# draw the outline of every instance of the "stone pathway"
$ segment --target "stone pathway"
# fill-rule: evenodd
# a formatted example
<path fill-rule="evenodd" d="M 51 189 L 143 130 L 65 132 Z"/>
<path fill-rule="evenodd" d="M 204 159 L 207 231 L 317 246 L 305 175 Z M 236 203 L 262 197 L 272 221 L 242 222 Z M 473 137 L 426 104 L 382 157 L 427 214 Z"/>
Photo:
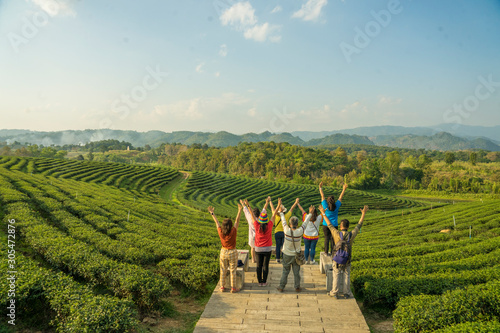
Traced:
<path fill-rule="evenodd" d="M 301 286 L 303 290 L 299 293 L 295 292 L 293 284 L 293 273 L 290 272 L 285 290 L 282 294 L 276 290 L 282 273 L 282 265 L 271 260 L 268 280 L 269 286 L 259 288 L 256 277 L 256 265 L 251 263 L 249 269 L 245 274 L 245 284 L 243 290 L 238 293 L 220 292 L 217 285 L 210 299 L 194 330 L 195 333 L 216 332 L 234 332 L 238 331 L 255 332 L 321 332 L 370 333 L 369 329 L 355 299 L 338 299 L 332 298 L 327 295 L 325 286 L 326 278 L 325 274 L 321 274 L 318 265 L 303 265 L 301 269 Z"/>

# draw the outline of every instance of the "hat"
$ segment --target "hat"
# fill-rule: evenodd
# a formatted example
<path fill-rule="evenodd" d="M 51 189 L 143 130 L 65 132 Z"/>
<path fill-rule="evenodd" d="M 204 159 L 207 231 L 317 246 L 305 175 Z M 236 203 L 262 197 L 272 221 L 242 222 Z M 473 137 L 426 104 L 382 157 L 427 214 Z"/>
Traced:
<path fill-rule="evenodd" d="M 259 217 L 258 220 L 259 223 L 263 224 L 267 224 L 269 221 L 269 219 L 266 212 L 262 212 Z"/>
<path fill-rule="evenodd" d="M 284 213 L 288 210 L 286 208 L 282 203 L 281 205 L 281 212 Z"/>

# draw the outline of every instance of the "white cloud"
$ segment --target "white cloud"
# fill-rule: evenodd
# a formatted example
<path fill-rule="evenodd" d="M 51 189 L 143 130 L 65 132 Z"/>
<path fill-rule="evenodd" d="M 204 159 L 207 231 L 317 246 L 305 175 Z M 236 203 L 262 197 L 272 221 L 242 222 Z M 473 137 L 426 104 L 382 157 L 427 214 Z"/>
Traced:
<path fill-rule="evenodd" d="M 400 104 L 402 101 L 402 99 L 400 98 L 397 99 L 385 96 L 380 96 L 379 99 L 379 104 L 391 105 L 396 104 Z"/>
<path fill-rule="evenodd" d="M 221 22 L 224 26 L 229 25 L 236 27 L 238 29 L 242 29 L 248 26 L 251 26 L 257 23 L 257 19 L 255 16 L 255 11 L 251 4 L 247 1 L 248 2 L 239 2 L 227 9 L 221 14 L 220 18 Z"/>
<path fill-rule="evenodd" d="M 32 0 L 30 1 L 48 14 L 53 17 L 60 15 L 61 16 L 75 16 L 76 14 L 69 4 L 69 1 L 65 0 Z"/>
<path fill-rule="evenodd" d="M 217 78 L 220 77 L 220 72 L 216 72 L 215 74 L 214 72 L 214 76 Z"/>
<path fill-rule="evenodd" d="M 249 2 L 245 2 L 238 2 L 224 11 L 220 16 L 220 20 L 223 26 L 230 26 L 236 30 L 244 32 L 244 38 L 260 42 L 264 42 L 268 40 L 275 43 L 279 42 L 281 40 L 281 36 L 274 33 L 280 30 L 281 26 L 276 25 L 272 25 L 267 22 L 258 25 L 258 20 L 255 14 L 255 10 Z M 219 54 L 223 56 L 227 55 L 227 47 L 224 52 L 221 47 Z"/>
<path fill-rule="evenodd" d="M 347 121 L 352 121 L 357 119 L 361 119 L 365 120 L 369 114 L 367 106 L 358 101 L 346 105 L 341 109 L 335 108 L 328 104 L 323 105 L 322 107 L 305 110 L 302 110 L 299 112 L 300 116 L 306 117 L 313 120 L 317 121 L 321 123 L 329 119 Z"/>
<path fill-rule="evenodd" d="M 244 106 L 250 102 L 248 99 L 238 94 L 232 93 L 225 93 L 218 97 L 212 97 L 206 98 L 202 97 L 198 97 L 187 100 L 183 100 L 165 105 L 156 105 L 150 115 L 158 122 L 158 118 L 169 120 L 168 119 L 173 118 L 179 120 L 191 120 L 195 121 L 202 120 L 209 118 L 212 114 L 223 111 L 234 111 L 235 108 Z M 145 115 L 140 115 L 142 120 Z"/>
<path fill-rule="evenodd" d="M 297 18 L 301 19 L 305 21 L 317 21 L 321 14 L 322 8 L 328 4 L 328 0 L 308 0 L 307 3 L 303 4 L 300 10 L 297 11 L 292 14 L 292 18 Z"/>
<path fill-rule="evenodd" d="M 251 39 L 256 41 L 263 42 L 269 39 L 272 42 L 278 42 L 281 40 L 281 36 L 278 35 L 270 36 L 273 32 L 279 30 L 279 26 L 271 25 L 267 22 L 260 25 L 255 25 L 254 27 L 247 29 L 244 33 L 245 39 Z"/>
<path fill-rule="evenodd" d="M 226 44 L 222 44 L 220 47 L 219 51 L 219 55 L 222 57 L 226 57 L 228 52 L 227 46 Z"/>
<path fill-rule="evenodd" d="M 248 113 L 249 116 L 254 117 L 256 116 L 256 109 L 255 107 L 250 109 L 249 109 L 247 113 Z"/>
<path fill-rule="evenodd" d="M 281 41 L 281 37 L 280 35 L 276 35 L 274 36 L 270 36 L 269 39 L 270 42 L 277 43 Z"/>
<path fill-rule="evenodd" d="M 203 115 L 200 110 L 202 101 L 201 102 L 201 98 L 193 98 L 195 99 L 181 101 L 168 105 L 163 105 L 155 106 L 153 112 L 155 115 L 162 116 L 171 116 L 177 119 L 199 120 L 203 118 Z"/>
<path fill-rule="evenodd" d="M 271 11 L 271 14 L 277 13 L 282 11 L 282 7 L 278 5 Z"/>
<path fill-rule="evenodd" d="M 201 73 L 203 73 L 204 72 L 203 67 L 205 64 L 205 62 L 203 62 L 199 63 L 196 67 L 196 72 Z"/>

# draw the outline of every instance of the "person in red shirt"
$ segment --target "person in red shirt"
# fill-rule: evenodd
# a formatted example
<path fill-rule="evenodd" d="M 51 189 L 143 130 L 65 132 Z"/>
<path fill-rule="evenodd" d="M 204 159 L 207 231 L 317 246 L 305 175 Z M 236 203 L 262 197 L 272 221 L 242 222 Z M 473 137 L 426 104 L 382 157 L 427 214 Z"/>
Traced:
<path fill-rule="evenodd" d="M 258 282 L 261 287 L 267 286 L 267 278 L 269 270 L 269 265 L 272 249 L 272 230 L 277 212 L 277 209 L 269 220 L 266 210 L 272 198 L 268 197 L 265 204 L 264 208 L 257 221 L 253 221 L 255 229 L 255 250 L 257 257 L 257 276 Z M 278 205 L 280 208 L 281 200 Z"/>
<path fill-rule="evenodd" d="M 238 254 L 236 247 L 237 230 L 239 225 L 239 221 L 242 209 L 242 205 L 238 204 L 238 212 L 236 217 L 234 227 L 231 218 L 226 218 L 221 225 L 214 213 L 214 209 L 211 205 L 208 210 L 215 222 L 217 227 L 222 246 L 220 253 L 220 291 L 227 291 L 224 287 L 226 273 L 229 268 L 231 279 L 231 292 L 235 293 L 240 290 L 236 287 L 236 272 L 238 260 Z"/>

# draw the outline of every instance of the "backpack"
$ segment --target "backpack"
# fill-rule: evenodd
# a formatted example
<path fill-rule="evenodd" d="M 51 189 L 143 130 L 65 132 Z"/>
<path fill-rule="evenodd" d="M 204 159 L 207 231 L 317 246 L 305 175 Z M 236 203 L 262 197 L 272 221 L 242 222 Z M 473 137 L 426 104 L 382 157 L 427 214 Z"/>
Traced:
<path fill-rule="evenodd" d="M 340 241 L 335 244 L 335 249 L 336 251 L 334 256 L 333 257 L 333 261 L 340 265 L 344 266 L 350 262 L 351 254 L 351 245 L 350 240 L 351 236 L 351 232 L 347 232 L 347 239 L 345 239 L 342 232 L 340 232 L 339 231 Z"/>

